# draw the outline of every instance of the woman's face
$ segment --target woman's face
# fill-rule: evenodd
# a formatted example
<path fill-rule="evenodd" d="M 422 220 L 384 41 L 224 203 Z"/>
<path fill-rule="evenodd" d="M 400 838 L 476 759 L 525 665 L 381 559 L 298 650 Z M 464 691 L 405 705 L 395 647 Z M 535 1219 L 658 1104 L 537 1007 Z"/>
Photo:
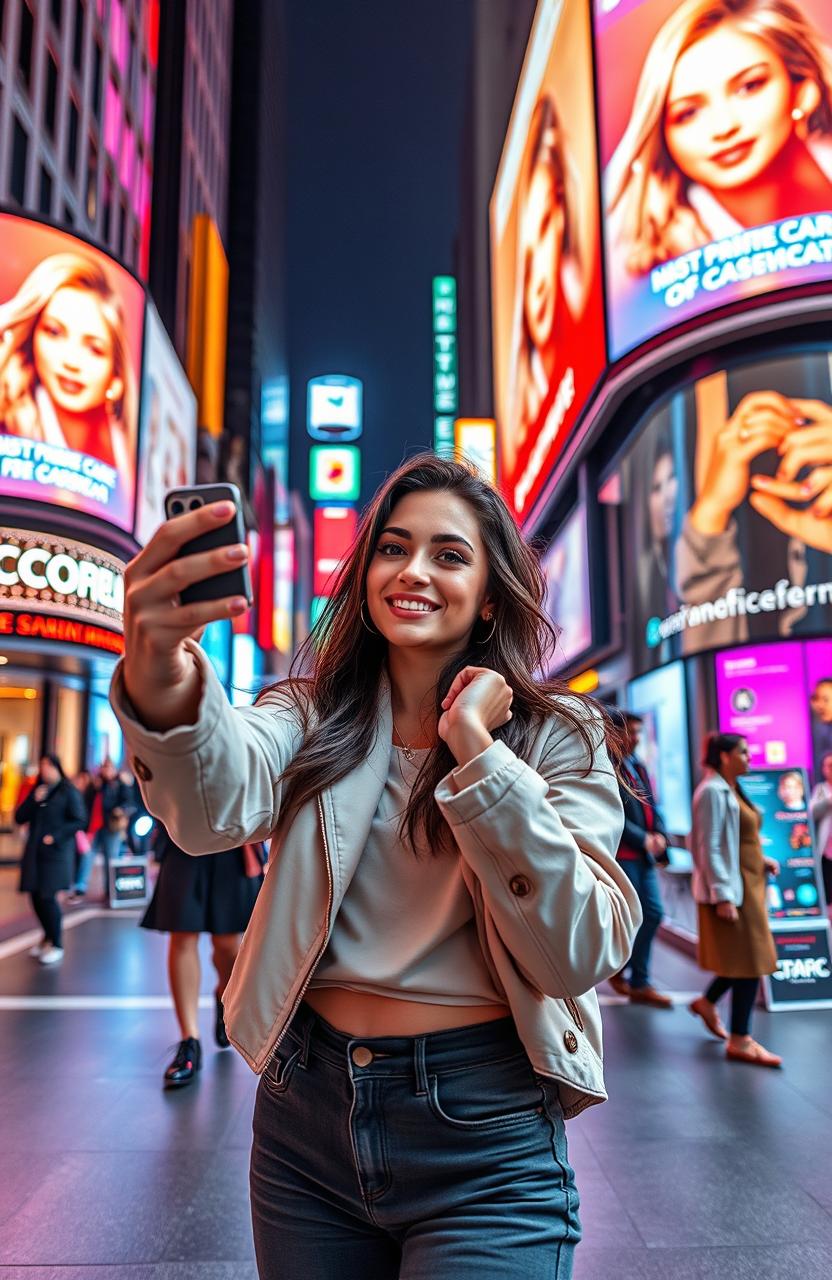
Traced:
<path fill-rule="evenodd" d="M 61 776 L 59 771 L 50 759 L 45 757 L 41 759 L 39 771 L 42 781 L 49 786 L 55 785 L 59 781 Z"/>
<path fill-rule="evenodd" d="M 652 540 L 659 541 L 668 538 L 673 530 L 678 492 L 678 480 L 671 454 L 663 454 L 656 460 L 649 496 L 649 519 Z"/>
<path fill-rule="evenodd" d="M 802 808 L 804 804 L 804 790 L 801 780 L 798 775 L 789 773 L 783 776 L 778 787 L 778 795 L 784 806 L 788 808 Z"/>
<path fill-rule="evenodd" d="M 690 46 L 679 58 L 672 76 L 665 112 L 665 141 L 672 159 L 687 178 L 715 191 L 740 188 L 760 178 L 790 140 L 795 125 L 791 117 L 795 87 L 780 56 L 762 40 L 738 30 L 731 22 L 724 22 Z"/>
<path fill-rule="evenodd" d="M 45 307 L 36 324 L 33 337 L 34 362 L 37 376 L 58 409 L 82 415 L 105 404 L 106 393 L 113 381 L 114 367 L 113 339 L 103 315 L 99 300 L 89 290 L 67 286 L 57 290 Z"/>
<path fill-rule="evenodd" d="M 524 268 L 524 308 L 526 324 L 532 341 L 539 350 L 551 341 L 554 325 L 562 241 L 564 229 L 564 211 L 558 199 L 554 178 L 549 168 L 543 163 L 538 163 L 533 170 L 522 214 L 521 230 Z"/>
<path fill-rule="evenodd" d="M 824 781 L 828 783 L 832 783 L 832 755 L 826 755 L 823 759 L 821 766 L 821 770 Z"/>
<path fill-rule="evenodd" d="M 749 750 L 747 740 L 741 739 L 730 752 L 723 752 L 721 756 L 724 772 L 735 778 L 748 772 L 749 764 Z"/>
<path fill-rule="evenodd" d="M 485 604 L 488 575 L 488 563 L 476 515 L 466 501 L 447 491 L 408 494 L 395 505 L 373 553 L 366 581 L 366 598 L 371 622 L 393 647 L 427 649 L 449 654 L 463 648 Z"/>

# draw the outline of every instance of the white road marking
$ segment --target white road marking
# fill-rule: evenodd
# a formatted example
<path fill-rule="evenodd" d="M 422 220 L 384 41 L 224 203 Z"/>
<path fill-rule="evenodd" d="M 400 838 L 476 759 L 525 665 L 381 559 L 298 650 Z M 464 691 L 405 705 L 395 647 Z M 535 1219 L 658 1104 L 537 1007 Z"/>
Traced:
<path fill-rule="evenodd" d="M 62 1010 L 66 1011 L 89 1010 L 167 1010 L 173 1008 L 171 997 L 162 995 L 124 996 L 96 995 L 68 996 L 0 996 L 0 1011 L 41 1010 Z M 214 1008 L 214 995 L 202 995 L 199 1000 L 199 1008 Z"/>

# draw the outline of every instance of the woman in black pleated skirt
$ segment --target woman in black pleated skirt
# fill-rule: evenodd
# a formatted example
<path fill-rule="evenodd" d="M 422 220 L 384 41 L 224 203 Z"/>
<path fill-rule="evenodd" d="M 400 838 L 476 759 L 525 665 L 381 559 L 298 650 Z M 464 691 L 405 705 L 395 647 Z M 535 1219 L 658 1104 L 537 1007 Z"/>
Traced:
<path fill-rule="evenodd" d="M 229 1046 L 223 1019 L 222 997 L 263 879 L 262 847 L 250 845 L 205 857 L 191 856 L 178 847 L 160 824 L 155 837 L 155 855 L 161 866 L 153 895 L 140 926 L 169 934 L 168 975 L 181 1037 L 176 1053 L 163 1075 L 166 1089 L 189 1085 L 200 1068 L 202 1055 L 198 1024 L 198 1005 L 201 980 L 199 934 L 212 934 L 212 957 L 218 980 L 215 990 L 215 1039 L 221 1049 Z"/>

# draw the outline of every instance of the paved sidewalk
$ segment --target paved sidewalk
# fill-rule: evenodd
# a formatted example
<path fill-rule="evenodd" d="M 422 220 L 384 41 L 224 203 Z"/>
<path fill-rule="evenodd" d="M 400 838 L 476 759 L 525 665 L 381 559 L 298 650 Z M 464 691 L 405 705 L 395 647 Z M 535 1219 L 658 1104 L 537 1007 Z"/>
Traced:
<path fill-rule="evenodd" d="M 193 1088 L 165 1095 L 159 1081 L 177 1035 L 165 987 L 165 939 L 139 930 L 134 916 L 82 908 L 66 935 L 66 962 L 57 970 L 40 969 L 13 940 L 0 943 L 0 1280 L 255 1280 L 247 1195 L 247 1164 L 255 1079 L 233 1051 L 217 1052 L 211 1041 L 212 976 L 204 947 L 203 1072 Z M 632 1007 L 603 992 L 610 1101 L 568 1124 L 570 1151 L 581 1191 L 584 1242 L 578 1251 L 577 1280 L 829 1280 L 832 1249 L 832 1091 L 829 1085 L 832 1012 L 757 1014 L 758 1036 L 786 1058 L 786 1070 L 776 1073 L 730 1064 L 681 1004 L 669 1012 Z M 688 960 L 660 946 L 656 966 L 659 983 L 683 994 L 699 989 L 702 977 Z"/>

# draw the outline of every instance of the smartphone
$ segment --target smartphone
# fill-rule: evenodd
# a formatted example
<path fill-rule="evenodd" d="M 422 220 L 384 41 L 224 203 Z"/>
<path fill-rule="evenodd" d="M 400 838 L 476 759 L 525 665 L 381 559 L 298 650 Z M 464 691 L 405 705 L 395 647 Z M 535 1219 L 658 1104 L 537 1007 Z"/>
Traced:
<path fill-rule="evenodd" d="M 184 543 L 177 554 L 181 557 L 247 542 L 240 492 L 236 485 L 229 483 L 219 483 L 183 487 L 168 491 L 164 503 L 166 518 L 172 518 L 211 503 L 230 500 L 235 506 L 235 516 L 228 522 L 206 532 Z M 179 593 L 183 604 L 209 601 L 232 596 L 244 596 L 251 606 L 253 595 L 248 562 L 190 585 Z"/>

